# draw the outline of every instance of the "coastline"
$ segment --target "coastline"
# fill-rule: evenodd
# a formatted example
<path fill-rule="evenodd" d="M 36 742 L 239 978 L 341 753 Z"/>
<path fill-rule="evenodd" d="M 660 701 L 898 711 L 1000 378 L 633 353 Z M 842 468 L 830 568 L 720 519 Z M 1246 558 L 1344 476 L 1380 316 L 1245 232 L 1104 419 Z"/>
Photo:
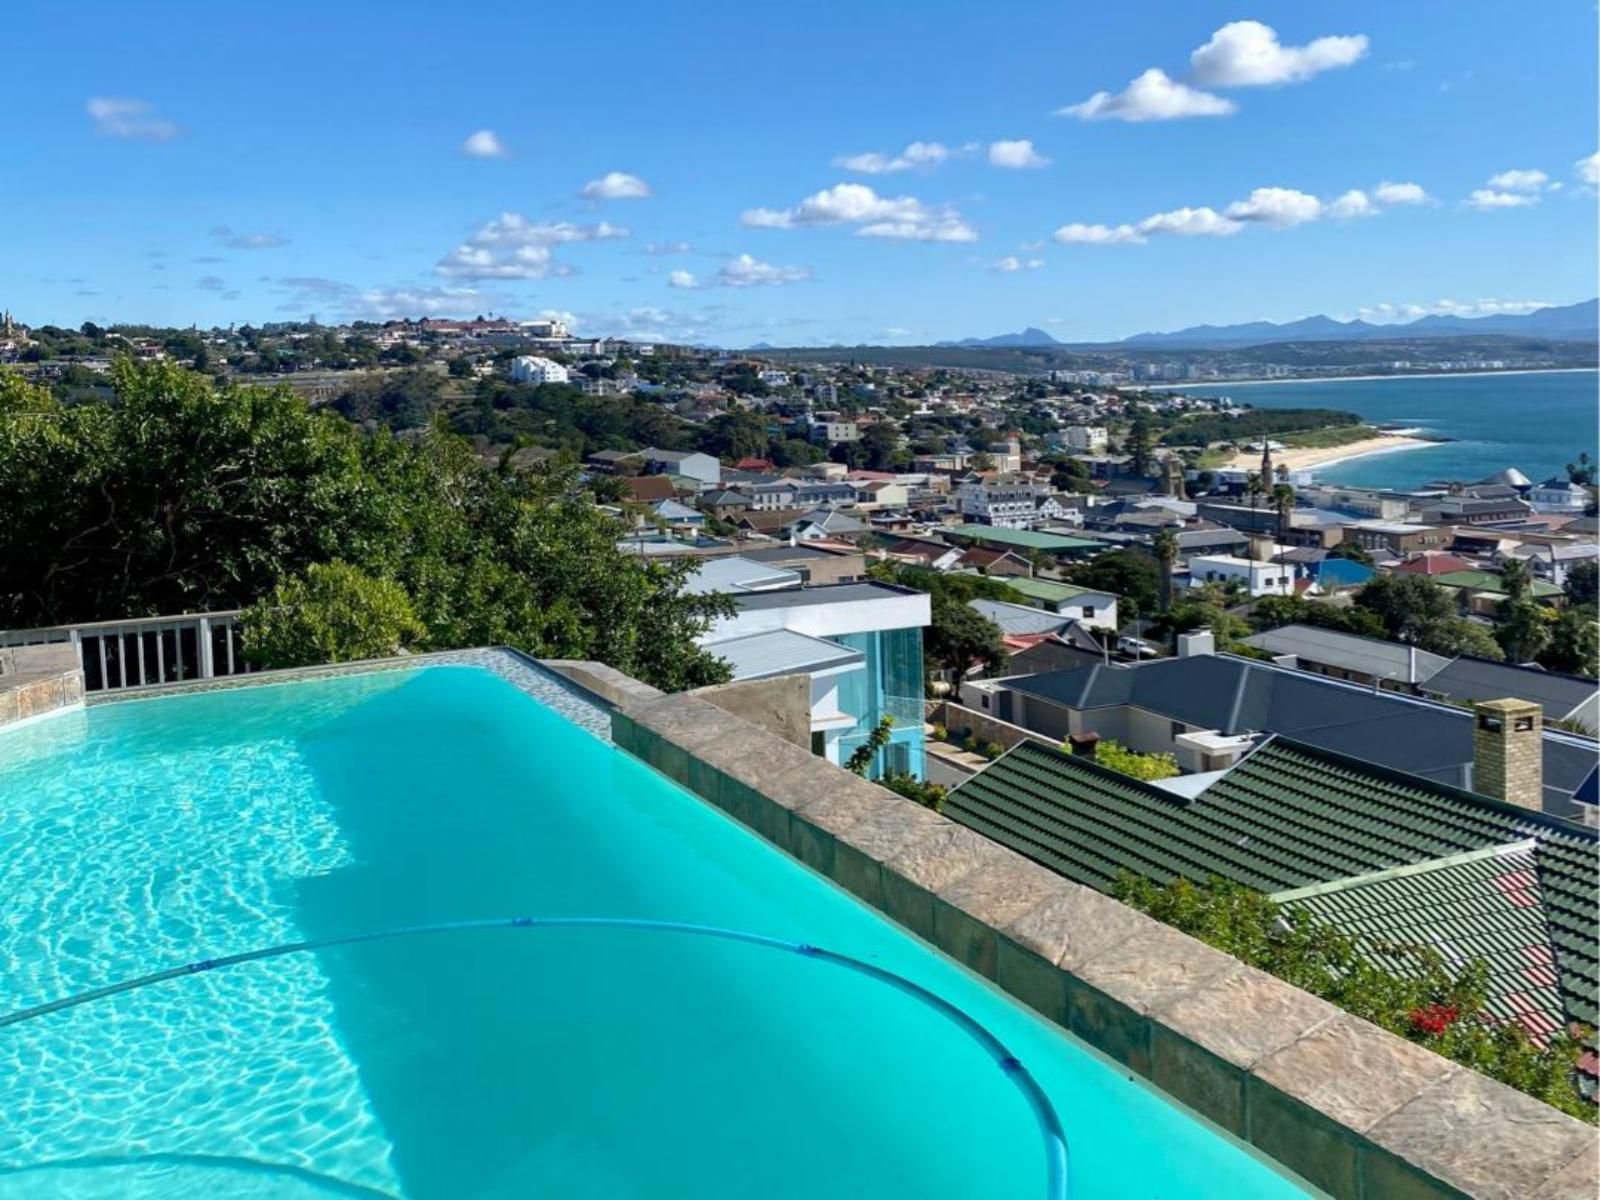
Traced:
<path fill-rule="evenodd" d="M 1581 373 L 1594 373 L 1600 370 L 1600 366 L 1594 367 L 1546 368 L 1366 375 L 1346 375 L 1317 378 L 1273 378 L 1222 380 L 1205 383 L 1163 385 L 1151 390 L 1164 391 L 1264 385 L 1294 385 L 1351 382 L 1397 381 L 1401 380 Z"/>
<path fill-rule="evenodd" d="M 1390 433 L 1339 446 L 1308 448 L 1287 448 L 1273 452 L 1274 463 L 1293 471 L 1316 471 L 1362 458 L 1440 445 L 1437 440 Z M 1242 450 L 1225 464 L 1225 468 L 1249 470 L 1258 464 L 1260 455 Z"/>

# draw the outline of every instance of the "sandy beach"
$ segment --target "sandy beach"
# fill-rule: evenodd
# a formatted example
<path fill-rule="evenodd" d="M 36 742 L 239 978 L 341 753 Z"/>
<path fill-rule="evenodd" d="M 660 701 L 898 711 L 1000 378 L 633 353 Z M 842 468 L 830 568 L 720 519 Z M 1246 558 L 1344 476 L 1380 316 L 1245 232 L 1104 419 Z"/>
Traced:
<path fill-rule="evenodd" d="M 1337 446 L 1310 448 L 1287 448 L 1273 451 L 1272 458 L 1275 466 L 1283 466 L 1292 471 L 1303 471 L 1324 468 L 1358 458 L 1419 448 L 1439 444 L 1435 441 L 1399 434 L 1385 434 Z M 1251 470 L 1260 466 L 1260 453 L 1244 451 L 1237 454 L 1225 465 L 1230 468 Z"/>

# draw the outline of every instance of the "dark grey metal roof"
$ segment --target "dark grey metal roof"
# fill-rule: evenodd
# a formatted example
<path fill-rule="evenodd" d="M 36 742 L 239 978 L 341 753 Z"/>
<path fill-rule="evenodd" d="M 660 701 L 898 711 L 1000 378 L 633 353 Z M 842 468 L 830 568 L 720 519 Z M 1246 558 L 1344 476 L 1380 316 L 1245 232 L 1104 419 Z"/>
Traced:
<path fill-rule="evenodd" d="M 1562 674 L 1461 656 L 1427 680 L 1426 690 L 1431 693 L 1461 701 L 1513 698 L 1539 702 L 1547 719 L 1562 719 L 1593 696 L 1597 686 L 1596 681 Z"/>
<path fill-rule="evenodd" d="M 1447 667 L 1451 659 L 1400 643 L 1355 635 L 1311 625 L 1292 624 L 1244 638 L 1244 643 L 1275 655 L 1292 655 L 1303 661 L 1338 667 L 1383 679 L 1392 679 L 1408 683 L 1425 682 Z"/>
<path fill-rule="evenodd" d="M 1307 673 L 1226 655 L 1202 655 L 1129 665 L 1101 665 L 1007 680 L 1006 688 L 1080 710 L 1130 705 L 1202 729 L 1214 729 L 1224 733 L 1279 732 L 1308 744 L 1452 786 L 1470 787 L 1473 756 L 1473 719 L 1468 709 L 1380 692 Z M 1550 734 L 1544 737 L 1545 811 L 1568 816 L 1572 795 L 1594 764 L 1594 744 L 1582 738 Z"/>
<path fill-rule="evenodd" d="M 807 606 L 816 606 L 845 602 L 858 602 L 921 594 L 913 590 L 876 582 L 861 582 L 738 594 L 734 598 L 740 610 L 755 610 Z"/>

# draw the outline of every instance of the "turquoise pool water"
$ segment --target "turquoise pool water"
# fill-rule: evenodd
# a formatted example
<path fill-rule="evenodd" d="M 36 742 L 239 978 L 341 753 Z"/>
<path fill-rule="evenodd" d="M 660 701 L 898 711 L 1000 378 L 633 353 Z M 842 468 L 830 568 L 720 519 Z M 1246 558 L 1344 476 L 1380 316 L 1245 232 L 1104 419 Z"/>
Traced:
<path fill-rule="evenodd" d="M 486 931 L 341 947 L 186 977 L 0 1029 L 0 1197 L 367 1196 L 442 1197 L 1032 1197 L 1044 1194 L 1039 1128 L 1023 1098 L 973 1041 L 911 997 L 817 962 L 754 947 L 624 931 Z M 520 913 L 651 917 L 730 926 L 827 946 L 900 972 L 970 1011 L 1024 1059 L 1051 1095 L 1070 1138 L 1072 1196 L 1270 1198 L 1302 1194 L 1289 1181 L 680 789 L 482 668 L 438 666 L 97 706 L 0 735 L 0 1012 L 13 1010 L 152 970 L 290 940 Z"/>

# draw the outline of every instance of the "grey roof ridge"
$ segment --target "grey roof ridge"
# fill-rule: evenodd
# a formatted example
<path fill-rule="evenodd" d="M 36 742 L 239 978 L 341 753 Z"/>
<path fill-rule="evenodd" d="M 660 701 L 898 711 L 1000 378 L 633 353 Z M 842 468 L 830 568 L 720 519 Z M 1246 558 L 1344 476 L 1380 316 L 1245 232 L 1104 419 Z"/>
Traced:
<path fill-rule="evenodd" d="M 1538 839 L 1530 837 L 1516 841 L 1460 852 L 1421 862 L 1393 867 L 1336 880 L 1308 885 L 1271 894 L 1268 898 L 1277 903 L 1285 903 L 1344 891 L 1384 881 L 1437 871 L 1490 858 L 1535 851 L 1538 846 Z"/>

